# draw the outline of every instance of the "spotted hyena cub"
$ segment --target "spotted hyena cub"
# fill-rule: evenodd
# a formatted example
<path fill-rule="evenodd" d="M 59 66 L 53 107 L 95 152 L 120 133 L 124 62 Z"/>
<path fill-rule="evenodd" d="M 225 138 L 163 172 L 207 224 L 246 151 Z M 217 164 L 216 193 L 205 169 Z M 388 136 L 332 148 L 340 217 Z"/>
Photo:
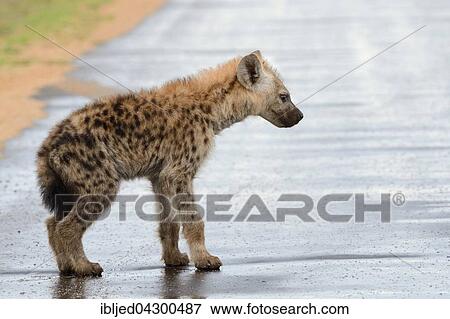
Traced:
<path fill-rule="evenodd" d="M 222 264 L 219 258 L 210 254 L 205 246 L 204 223 L 189 201 L 193 193 L 193 180 L 199 168 L 213 146 L 214 136 L 231 125 L 253 115 L 261 116 L 278 127 L 292 127 L 304 117 L 291 101 L 289 93 L 276 72 L 263 58 L 258 50 L 241 58 L 235 58 L 215 68 L 205 70 L 196 75 L 168 82 L 160 87 L 133 94 L 126 94 L 98 100 L 73 113 L 54 128 L 42 145 L 37 155 L 38 177 L 44 204 L 55 214 L 47 220 L 49 241 L 61 273 L 79 275 L 101 275 L 103 270 L 101 266 L 88 260 L 83 250 L 82 237 L 87 228 L 98 219 L 118 190 L 120 181 L 144 176 L 151 182 L 154 192 L 162 198 L 172 198 L 178 194 L 183 194 L 178 201 L 172 201 L 171 205 L 162 205 L 159 233 L 162 245 L 162 258 L 167 266 L 183 266 L 189 263 L 188 255 L 179 251 L 178 245 L 180 225 L 189 246 L 190 258 L 198 269 L 213 270 L 219 269 Z M 74 204 L 68 209 L 62 206 L 57 199 L 57 194 L 72 194 Z"/>

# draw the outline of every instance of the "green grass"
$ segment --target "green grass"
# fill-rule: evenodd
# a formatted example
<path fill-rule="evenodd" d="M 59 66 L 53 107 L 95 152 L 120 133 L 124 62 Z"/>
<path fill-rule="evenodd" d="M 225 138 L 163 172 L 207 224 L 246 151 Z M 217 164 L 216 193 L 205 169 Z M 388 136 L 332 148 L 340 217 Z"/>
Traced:
<path fill-rule="evenodd" d="M 22 51 L 26 49 L 27 45 L 40 40 L 39 36 L 27 29 L 24 25 L 29 25 L 45 35 L 56 39 L 65 37 L 82 38 L 87 35 L 92 28 L 98 21 L 100 17 L 98 11 L 99 6 L 112 0 L 1 0 L 0 9 L 0 66 L 12 66 L 17 64 L 29 63 L 33 61 L 26 61 L 22 60 L 18 57 Z"/>

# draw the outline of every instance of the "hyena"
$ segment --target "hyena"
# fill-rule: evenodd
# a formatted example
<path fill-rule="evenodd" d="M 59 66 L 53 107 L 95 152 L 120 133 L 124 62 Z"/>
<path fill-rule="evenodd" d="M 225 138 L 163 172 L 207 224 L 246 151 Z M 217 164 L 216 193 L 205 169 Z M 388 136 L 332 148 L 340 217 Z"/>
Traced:
<path fill-rule="evenodd" d="M 302 120 L 303 114 L 292 102 L 289 93 L 277 73 L 261 55 L 258 50 L 241 58 L 235 58 L 215 68 L 204 70 L 193 76 L 171 81 L 157 88 L 100 99 L 73 113 L 53 128 L 37 154 L 38 177 L 44 205 L 55 214 L 46 221 L 50 245 L 53 250 L 60 273 L 81 276 L 100 276 L 103 270 L 100 264 L 88 261 L 83 249 L 82 237 L 89 226 L 100 217 L 118 191 L 120 181 L 144 176 L 151 182 L 154 193 L 161 198 L 172 198 L 178 194 L 184 194 L 181 200 L 163 208 L 160 214 L 159 234 L 162 245 L 162 258 L 166 266 L 187 266 L 190 260 L 187 254 L 180 252 L 178 245 L 180 226 L 189 246 L 190 258 L 199 270 L 218 270 L 222 264 L 219 258 L 210 254 L 205 246 L 204 225 L 202 219 L 193 206 L 193 180 L 199 168 L 212 148 L 215 135 L 231 125 L 253 115 L 262 117 L 278 127 L 290 127 Z M 73 194 L 73 205 L 68 209 L 57 200 L 57 194 Z M 167 218 L 175 214 L 178 218 Z"/>

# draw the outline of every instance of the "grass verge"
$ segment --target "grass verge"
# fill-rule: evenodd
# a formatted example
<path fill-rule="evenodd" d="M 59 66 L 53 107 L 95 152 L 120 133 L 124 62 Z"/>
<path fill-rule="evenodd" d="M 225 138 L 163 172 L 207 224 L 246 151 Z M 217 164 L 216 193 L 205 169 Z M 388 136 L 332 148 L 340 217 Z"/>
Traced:
<path fill-rule="evenodd" d="M 53 37 L 58 40 L 59 37 L 72 37 L 75 39 L 81 39 L 99 22 L 107 17 L 99 15 L 98 8 L 102 5 L 112 0 L 6 0 L 2 0 L 0 7 L 0 67 L 28 64 L 33 62 L 30 57 L 24 58 L 21 54 L 30 44 L 40 39 L 24 25 L 29 25 L 42 33 Z"/>

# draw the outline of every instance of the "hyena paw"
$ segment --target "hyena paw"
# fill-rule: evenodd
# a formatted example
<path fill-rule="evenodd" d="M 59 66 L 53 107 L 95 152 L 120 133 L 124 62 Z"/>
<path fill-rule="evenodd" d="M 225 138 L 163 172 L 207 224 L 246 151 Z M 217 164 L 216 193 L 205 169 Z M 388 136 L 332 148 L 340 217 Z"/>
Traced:
<path fill-rule="evenodd" d="M 171 267 L 187 266 L 188 265 L 190 261 L 188 255 L 185 253 L 177 253 L 179 254 L 175 254 L 169 257 L 165 257 L 164 260 L 166 266 Z"/>
<path fill-rule="evenodd" d="M 99 277 L 102 275 L 103 269 L 100 265 L 99 263 L 87 262 L 83 262 L 83 263 L 76 265 L 76 266 L 73 273 L 75 276 L 81 277 L 90 276 Z"/>
<path fill-rule="evenodd" d="M 206 255 L 195 262 L 195 265 L 197 269 L 201 270 L 205 270 L 209 271 L 214 270 L 219 270 L 219 269 L 222 264 L 221 260 L 218 257 L 210 255 Z"/>

